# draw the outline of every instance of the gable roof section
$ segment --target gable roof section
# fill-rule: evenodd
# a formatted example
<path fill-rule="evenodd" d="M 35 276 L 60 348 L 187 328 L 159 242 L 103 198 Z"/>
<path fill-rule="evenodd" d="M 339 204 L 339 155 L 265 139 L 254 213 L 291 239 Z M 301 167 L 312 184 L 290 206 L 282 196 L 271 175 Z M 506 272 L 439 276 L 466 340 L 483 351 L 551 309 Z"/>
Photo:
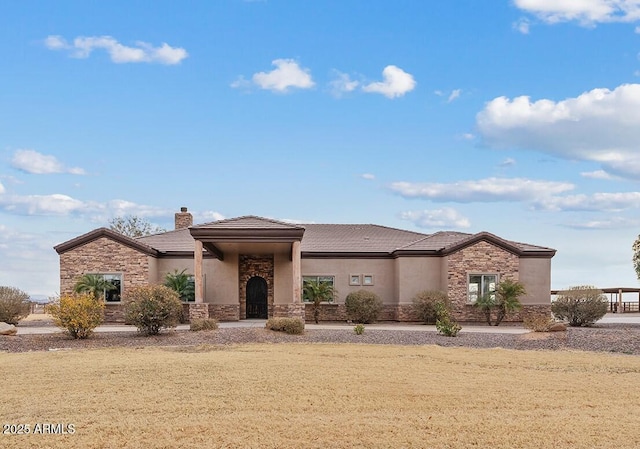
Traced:
<path fill-rule="evenodd" d="M 256 216 L 243 216 L 239 217 L 207 223 L 190 227 L 189 230 L 192 236 L 200 240 L 216 242 L 229 241 L 240 242 L 238 241 L 257 242 L 283 242 L 300 241 L 305 231 L 305 227 L 288 223 Z"/>
<path fill-rule="evenodd" d="M 154 248 L 142 242 L 119 233 L 107 228 L 102 227 L 89 232 L 53 247 L 58 254 L 62 254 L 100 238 L 107 238 L 134 249 L 148 255 L 154 256 L 158 256 L 158 251 Z"/>
<path fill-rule="evenodd" d="M 474 234 L 455 232 L 438 232 L 408 245 L 395 252 L 399 255 L 413 253 L 432 253 L 442 255 L 447 255 L 458 251 L 481 241 L 486 241 L 516 255 L 523 257 L 552 257 L 556 251 L 550 248 L 523 243 L 506 240 L 488 232 L 481 232 Z"/>

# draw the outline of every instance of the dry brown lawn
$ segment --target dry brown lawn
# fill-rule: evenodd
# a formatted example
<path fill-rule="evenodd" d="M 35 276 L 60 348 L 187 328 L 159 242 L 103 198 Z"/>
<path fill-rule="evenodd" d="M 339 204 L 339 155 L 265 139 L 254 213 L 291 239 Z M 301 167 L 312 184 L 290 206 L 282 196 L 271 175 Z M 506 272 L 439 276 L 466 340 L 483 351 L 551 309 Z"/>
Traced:
<path fill-rule="evenodd" d="M 116 349 L 0 354 L 0 376 L 2 383 L 0 415 L 4 424 L 28 424 L 32 430 L 37 423 L 74 424 L 75 434 L 0 435 L 0 447 L 17 448 L 485 448 L 640 448 L 640 357 L 574 352 L 544 352 L 408 346 L 293 344 L 258 344 L 229 347 L 209 347 Z"/>

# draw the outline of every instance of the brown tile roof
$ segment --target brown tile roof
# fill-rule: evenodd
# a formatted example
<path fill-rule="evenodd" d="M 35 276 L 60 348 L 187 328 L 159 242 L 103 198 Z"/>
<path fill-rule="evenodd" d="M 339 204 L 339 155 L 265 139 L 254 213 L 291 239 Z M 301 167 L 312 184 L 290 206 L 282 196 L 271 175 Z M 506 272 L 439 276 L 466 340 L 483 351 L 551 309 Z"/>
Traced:
<path fill-rule="evenodd" d="M 426 234 L 369 224 L 304 224 L 305 231 L 301 246 L 301 252 L 362 253 L 390 253 L 399 248 L 423 238 Z"/>
<path fill-rule="evenodd" d="M 302 226 L 266 218 L 251 215 L 249 216 L 245 216 L 221 220 L 203 224 L 192 226 L 192 228 L 201 229 L 271 229 L 275 230 L 280 229 L 286 230 L 293 229 L 302 229 Z"/>
<path fill-rule="evenodd" d="M 520 255 L 541 256 L 553 256 L 555 249 L 506 240 L 487 232 L 473 234 L 450 231 L 437 232 L 433 234 L 428 234 L 371 224 L 293 224 L 255 216 L 244 216 L 194 226 L 188 229 L 175 230 L 134 239 L 130 239 L 103 228 L 98 229 L 59 245 L 55 249 L 60 253 L 100 236 L 115 238 L 148 253 L 169 253 L 194 252 L 194 240 L 189 229 L 195 229 L 201 232 L 209 229 L 216 233 L 233 235 L 234 230 L 243 231 L 247 235 L 252 230 L 272 233 L 281 230 L 285 233 L 305 230 L 301 243 L 301 251 L 309 255 L 316 254 L 370 254 L 385 255 L 418 253 L 443 255 L 450 253 L 483 239 Z"/>
<path fill-rule="evenodd" d="M 149 246 L 150 246 L 163 253 L 168 252 L 194 252 L 194 240 L 188 228 L 181 229 L 137 238 L 136 240 Z"/>

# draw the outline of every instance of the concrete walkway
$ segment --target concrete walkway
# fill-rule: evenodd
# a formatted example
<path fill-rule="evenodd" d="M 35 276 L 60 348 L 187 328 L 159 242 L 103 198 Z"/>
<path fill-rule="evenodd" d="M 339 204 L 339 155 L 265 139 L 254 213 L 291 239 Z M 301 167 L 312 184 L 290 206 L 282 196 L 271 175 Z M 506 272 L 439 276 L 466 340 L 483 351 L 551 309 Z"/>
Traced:
<path fill-rule="evenodd" d="M 461 333 L 488 333 L 511 334 L 524 334 L 531 331 L 518 324 L 506 323 L 498 327 L 483 325 L 463 325 Z M 367 331 L 385 330 L 400 331 L 436 332 L 435 325 L 396 323 L 382 323 L 365 325 Z M 27 326 L 17 326 L 18 335 L 37 334 L 44 334 L 62 332 L 59 328 L 49 325 L 44 320 L 42 326 L 36 325 L 33 321 Z M 630 313 L 628 314 L 608 314 L 598 322 L 604 323 L 640 324 L 640 313 Z M 251 319 L 232 322 L 220 322 L 219 328 L 264 328 L 266 320 L 255 320 Z M 337 330 L 352 330 L 355 325 L 344 323 L 331 323 L 313 324 L 307 323 L 304 327 L 308 330 L 324 329 Z M 95 332 L 137 332 L 137 327 L 129 325 L 108 324 L 97 327 Z M 177 326 L 176 331 L 189 331 L 189 324 L 182 324 Z"/>

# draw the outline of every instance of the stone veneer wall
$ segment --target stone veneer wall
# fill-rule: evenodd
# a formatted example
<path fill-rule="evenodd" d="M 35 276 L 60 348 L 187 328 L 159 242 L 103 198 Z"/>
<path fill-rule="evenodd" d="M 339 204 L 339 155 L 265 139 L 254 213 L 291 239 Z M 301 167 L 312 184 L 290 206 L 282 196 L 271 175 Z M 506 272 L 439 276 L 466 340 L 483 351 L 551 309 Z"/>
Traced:
<path fill-rule="evenodd" d="M 267 283 L 268 289 L 267 305 L 270 313 L 274 304 L 274 259 L 273 255 L 240 255 L 239 260 L 239 280 L 240 302 L 239 317 L 242 319 L 246 318 L 246 287 L 247 283 L 252 277 L 257 276 L 264 278 Z"/>
<path fill-rule="evenodd" d="M 217 319 L 219 321 L 237 321 L 240 319 L 239 312 L 241 307 L 237 304 L 209 304 L 209 317 Z"/>
<path fill-rule="evenodd" d="M 301 303 L 292 303 L 290 304 L 274 304 L 273 307 L 269 307 L 270 309 L 269 316 L 274 317 L 283 317 L 300 318 L 306 321 L 306 309 L 305 304 Z"/>
<path fill-rule="evenodd" d="M 460 250 L 448 256 L 448 271 L 447 275 L 448 283 L 448 296 L 451 302 L 453 311 L 453 318 L 459 321 L 484 321 L 484 314 L 475 307 L 468 303 L 468 274 L 498 274 L 499 281 L 507 277 L 518 281 L 519 275 L 519 260 L 518 256 L 488 242 L 481 241 L 475 244 Z M 504 321 L 512 321 L 515 317 L 507 316 Z"/>
<path fill-rule="evenodd" d="M 72 292 L 74 284 L 81 275 L 88 273 L 107 273 L 122 274 L 122 296 L 125 297 L 128 289 L 134 286 L 145 285 L 149 282 L 149 263 L 147 255 L 127 246 L 105 237 L 101 237 L 64 253 L 60 255 L 60 284 L 61 294 L 68 294 Z M 105 322 L 124 322 L 124 313 L 122 304 L 115 303 L 111 304 L 107 303 L 105 310 Z"/>

